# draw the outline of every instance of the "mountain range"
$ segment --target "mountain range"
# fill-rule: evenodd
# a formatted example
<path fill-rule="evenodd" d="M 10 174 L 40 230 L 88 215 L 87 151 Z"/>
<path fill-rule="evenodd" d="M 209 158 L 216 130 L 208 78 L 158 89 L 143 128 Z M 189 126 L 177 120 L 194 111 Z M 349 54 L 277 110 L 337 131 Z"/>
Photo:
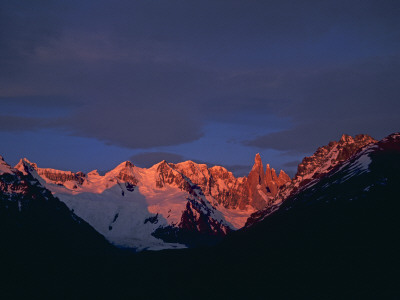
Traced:
<path fill-rule="evenodd" d="M 232 173 L 222 167 L 211 167 L 189 161 L 176 164 L 163 161 L 148 169 L 140 168 L 127 160 L 102 176 L 96 171 L 85 173 L 41 168 L 24 158 L 13 168 L 0 158 L 1 257 L 12 257 L 12 266 L 30 270 L 36 266 L 32 261 L 39 261 L 46 269 L 40 274 L 48 281 L 52 273 L 62 277 L 62 282 L 51 280 L 54 285 L 48 292 L 52 295 L 70 285 L 90 293 L 94 293 L 87 285 L 100 284 L 95 293 L 103 296 L 122 295 L 143 295 L 150 299 L 166 295 L 177 298 L 220 298 L 224 295 L 283 298 L 395 298 L 400 295 L 396 290 L 399 222 L 398 185 L 400 181 L 400 134 L 396 133 L 378 141 L 367 135 L 342 136 L 340 140 L 319 148 L 312 156 L 304 158 L 292 180 L 283 170 L 278 174 L 267 164 L 265 171 L 260 156 L 256 154 L 254 166 L 247 177 L 235 178 Z M 74 277 L 76 268 L 88 279 L 82 282 Z M 31 276 L 32 288 L 41 281 Z M 21 266 L 18 261 L 24 256 L 30 257 Z M 52 269 L 54 264 L 61 265 L 62 271 Z M 157 282 L 158 290 L 151 290 L 153 282 Z M 15 287 L 15 282 L 9 279 L 9 287 Z M 132 254 L 132 249 L 141 253 Z"/>
<path fill-rule="evenodd" d="M 15 166 L 14 171 L 35 178 L 39 184 L 68 206 L 70 210 L 88 223 L 114 245 L 124 248 L 132 248 L 138 251 L 146 249 L 153 250 L 180 248 L 218 240 L 229 232 L 243 227 L 249 216 L 256 211 L 268 206 L 277 193 L 279 187 L 290 181 L 289 176 L 282 171 L 278 174 L 267 165 L 265 173 L 259 153 L 255 158 L 255 164 L 247 177 L 235 178 L 232 173 L 222 167 L 217 166 L 209 168 L 204 164 L 197 164 L 191 161 L 174 164 L 163 161 L 147 169 L 137 167 L 129 161 L 124 162 L 102 176 L 95 170 L 88 173 L 65 171 L 39 167 L 25 158 Z"/>

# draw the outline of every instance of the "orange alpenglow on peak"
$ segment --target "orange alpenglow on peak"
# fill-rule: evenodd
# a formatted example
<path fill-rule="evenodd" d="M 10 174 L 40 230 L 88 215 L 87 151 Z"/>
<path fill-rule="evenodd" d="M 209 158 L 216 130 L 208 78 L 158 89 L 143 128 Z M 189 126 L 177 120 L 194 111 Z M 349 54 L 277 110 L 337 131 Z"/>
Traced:
<path fill-rule="evenodd" d="M 257 209 L 261 209 L 265 207 L 274 197 L 277 193 L 280 186 L 291 180 L 289 176 L 285 173 L 281 171 L 280 176 L 282 177 L 277 176 L 275 169 L 271 168 L 269 164 L 266 165 L 266 170 L 264 174 L 262 161 L 259 153 L 257 153 L 255 157 L 255 163 L 252 169 L 247 178 L 247 186 L 249 197 L 249 204 Z"/>
<path fill-rule="evenodd" d="M 354 141 L 353 137 L 349 135 L 345 134 L 344 133 L 341 137 L 340 142 L 342 142 L 353 143 Z"/>
<path fill-rule="evenodd" d="M 287 174 L 282 170 L 281 169 L 278 177 L 278 179 L 284 182 L 285 183 L 291 180 L 290 176 Z"/>

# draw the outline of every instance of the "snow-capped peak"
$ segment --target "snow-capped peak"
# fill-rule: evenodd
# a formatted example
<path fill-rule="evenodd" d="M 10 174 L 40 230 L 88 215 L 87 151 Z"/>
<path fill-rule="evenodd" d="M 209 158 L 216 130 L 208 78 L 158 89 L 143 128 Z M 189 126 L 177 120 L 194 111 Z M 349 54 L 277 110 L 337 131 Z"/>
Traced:
<path fill-rule="evenodd" d="M 126 175 L 130 176 L 134 176 L 134 168 L 137 168 L 129 161 L 125 161 L 123 162 L 113 169 L 105 174 L 106 177 L 120 177 Z"/>
<path fill-rule="evenodd" d="M 23 158 L 22 157 L 15 167 L 15 169 L 19 170 L 21 172 L 25 175 L 32 172 L 32 171 L 37 169 L 37 164 L 35 163 L 30 162 L 27 158 Z"/>
<path fill-rule="evenodd" d="M 271 178 L 266 179 L 260 155 L 256 154 L 254 166 L 248 177 L 237 178 L 225 168 L 218 166 L 208 168 L 206 164 L 199 164 L 189 160 L 175 164 L 162 161 L 149 168 L 139 168 L 129 161 L 124 161 L 102 176 L 95 170 L 88 173 L 65 171 L 47 168 L 41 168 L 27 159 L 22 159 L 17 166 L 22 172 L 29 173 L 70 208 L 112 242 L 120 246 L 161 248 L 178 247 L 183 245 L 172 245 L 156 239 L 154 234 L 160 227 L 163 231 L 167 228 L 191 230 L 214 235 L 225 234 L 227 231 L 242 228 L 250 214 L 260 207 L 264 207 L 281 184 L 281 180 L 277 177 L 274 169 L 267 168 Z"/>
<path fill-rule="evenodd" d="M 88 178 L 89 176 L 92 177 L 97 176 L 95 177 L 99 176 L 100 176 L 100 175 L 97 169 L 96 169 L 94 170 L 93 170 L 88 173 L 87 174 Z"/>
<path fill-rule="evenodd" d="M 126 171 L 131 170 L 135 167 L 133 163 L 129 161 L 124 161 L 118 165 L 113 169 L 106 173 L 106 175 L 109 174 L 117 174 L 121 172 L 122 171 Z"/>

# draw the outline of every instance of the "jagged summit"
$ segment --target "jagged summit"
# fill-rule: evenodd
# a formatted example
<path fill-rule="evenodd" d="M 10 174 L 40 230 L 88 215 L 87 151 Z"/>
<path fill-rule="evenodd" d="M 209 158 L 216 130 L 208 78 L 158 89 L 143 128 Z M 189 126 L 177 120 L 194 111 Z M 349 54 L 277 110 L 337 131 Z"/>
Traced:
<path fill-rule="evenodd" d="M 312 156 L 305 157 L 299 165 L 296 175 L 292 180 L 282 171 L 279 177 L 286 178 L 273 199 L 269 202 L 269 206 L 255 213 L 249 220 L 252 219 L 251 223 L 256 219 L 262 219 L 276 210 L 283 201 L 292 195 L 298 193 L 303 189 L 316 182 L 327 174 L 340 164 L 350 159 L 357 153 L 366 147 L 377 143 L 379 142 L 367 134 L 359 134 L 353 137 L 343 133 L 339 141 L 332 141 L 327 145 L 318 148 Z M 272 174 L 268 176 L 268 178 L 273 178 Z M 390 136 L 382 140 L 388 139 Z"/>
<path fill-rule="evenodd" d="M 35 163 L 30 162 L 27 158 L 21 158 L 17 164 L 16 164 L 14 168 L 18 170 L 24 174 L 26 175 L 32 171 L 37 169 L 37 164 Z"/>
<path fill-rule="evenodd" d="M 262 164 L 262 162 L 261 157 L 259 153 L 258 152 L 255 156 L 255 164 L 258 165 Z"/>
<path fill-rule="evenodd" d="M 150 169 L 155 169 L 159 168 L 160 165 L 168 165 L 168 162 L 165 160 L 163 160 L 151 166 Z"/>
<path fill-rule="evenodd" d="M 285 173 L 282 173 L 281 179 L 277 177 L 275 169 L 271 168 L 267 163 L 265 173 L 263 166 L 260 154 L 258 152 L 255 157 L 255 163 L 252 169 L 247 178 L 247 185 L 249 201 L 250 205 L 251 205 L 257 209 L 262 209 L 270 204 L 269 203 L 274 197 L 278 191 L 280 186 L 291 180 L 288 176 L 284 176 Z"/>
<path fill-rule="evenodd" d="M 290 176 L 282 170 L 281 169 L 278 177 L 278 178 L 282 180 L 286 181 L 286 182 L 291 180 Z"/>
<path fill-rule="evenodd" d="M 87 175 L 80 171 L 75 173 L 70 171 L 59 170 L 50 168 L 39 168 L 36 163 L 31 162 L 26 158 L 22 158 L 15 167 L 15 168 L 21 172 L 26 175 L 30 174 L 40 182 L 43 184 L 47 183 L 60 184 L 64 184 L 67 182 L 75 188 L 77 188 L 77 184 L 81 185 Z"/>
<path fill-rule="evenodd" d="M 13 170 L 10 165 L 7 164 L 4 160 L 2 156 L 0 156 L 0 175 L 4 174 L 5 173 L 13 173 Z"/>
<path fill-rule="evenodd" d="M 356 199 L 364 200 L 367 193 L 374 191 L 371 195 L 373 199 L 381 201 L 381 194 L 376 189 L 386 189 L 388 185 L 388 176 L 392 178 L 392 187 L 396 189 L 400 152 L 400 133 L 394 133 L 378 141 L 367 135 L 361 134 L 354 137 L 343 135 L 338 142 L 331 142 L 327 145 L 319 148 L 312 156 L 304 158 L 295 177 L 281 189 L 273 201 L 271 206 L 255 213 L 248 219 L 247 226 L 257 223 L 276 211 L 284 211 L 292 208 L 300 202 L 297 198 L 301 195 L 303 205 L 310 205 L 318 203 L 327 203 L 331 201 L 337 203 L 341 194 L 346 196 L 348 200 L 352 201 Z M 339 191 L 339 193 L 333 193 L 332 189 Z M 393 192 L 393 196 L 398 195 Z M 318 189 L 318 193 L 314 194 Z"/>
<path fill-rule="evenodd" d="M 368 135 L 362 134 L 355 136 L 355 138 L 344 134 L 338 142 L 330 142 L 328 145 L 318 148 L 316 152 L 310 157 L 305 157 L 299 165 L 295 178 L 310 178 L 317 173 L 325 173 L 339 162 L 347 159 L 353 155 L 357 151 L 361 148 L 371 143 L 378 142 Z"/>
<path fill-rule="evenodd" d="M 255 155 L 254 164 L 251 171 L 253 171 L 253 170 L 260 173 L 263 173 L 263 166 L 261 157 L 259 153 L 258 153 Z"/>
<path fill-rule="evenodd" d="M 269 164 L 263 165 L 261 156 L 258 152 L 254 158 L 254 164 L 248 176 L 237 178 L 225 168 L 220 166 L 209 167 L 189 160 L 174 164 L 164 160 L 149 168 L 139 168 L 129 161 L 124 161 L 108 172 L 101 175 L 96 169 L 88 173 L 65 171 L 41 167 L 25 158 L 21 159 L 15 168 L 20 171 L 19 175 L 32 175 L 41 185 L 49 190 L 79 216 L 83 218 L 110 241 L 120 246 L 157 249 L 183 247 L 182 232 L 211 236 L 221 236 L 232 230 L 243 227 L 248 217 L 258 210 L 261 216 L 264 210 L 276 206 L 294 192 L 308 186 L 331 171 L 339 164 L 347 160 L 376 140 L 367 135 L 358 135 L 354 137 L 344 134 L 340 139 L 320 148 L 311 156 L 303 159 L 293 180 L 282 170 L 278 172 Z M 13 171 L 0 156 L 0 174 Z M 400 134 L 396 133 L 385 139 L 400 140 Z"/>
<path fill-rule="evenodd" d="M 21 158 L 15 167 L 16 169 L 18 165 L 19 166 L 28 165 L 33 166 L 37 166 L 36 164 L 31 162 L 26 158 Z"/>
<path fill-rule="evenodd" d="M 96 169 L 88 173 L 67 171 L 39 167 L 34 163 L 25 158 L 21 159 L 16 167 L 21 173 L 34 177 L 79 216 L 83 218 L 110 241 L 121 246 L 158 249 L 182 247 L 177 238 L 182 230 L 193 233 L 211 235 L 225 235 L 228 231 L 242 228 L 250 214 L 268 205 L 280 186 L 288 179 L 282 175 L 278 177 L 274 169 L 269 166 L 264 170 L 261 156 L 257 153 L 254 165 L 248 176 L 237 178 L 225 168 L 220 166 L 209 167 L 205 164 L 197 163 L 190 160 L 174 164 L 164 160 L 148 168 L 139 168 L 129 161 L 124 161 L 111 170 L 101 175 Z"/>
<path fill-rule="evenodd" d="M 102 176 L 95 170 L 88 173 L 64 171 L 40 167 L 26 159 L 21 159 L 17 166 L 26 175 L 30 175 L 37 179 L 41 185 L 48 189 L 78 215 L 83 218 L 110 241 L 119 246 L 141 249 L 147 248 L 151 249 L 182 248 L 186 242 L 191 243 L 184 235 L 200 235 L 200 240 L 204 239 L 201 235 L 214 236 L 222 236 L 231 230 L 243 226 L 247 218 L 253 210 L 236 213 L 222 207 L 223 213 L 212 205 L 218 203 L 211 197 L 206 197 L 200 188 L 181 172 L 165 161 L 147 169 L 135 167 L 130 161 L 123 162 Z M 184 169 L 188 169 L 188 163 L 179 165 Z"/>
<path fill-rule="evenodd" d="M 339 142 L 346 143 L 353 143 L 354 141 L 353 137 L 349 135 L 345 134 L 343 134 L 340 139 Z"/>
<path fill-rule="evenodd" d="M 119 164 L 113 169 L 110 171 L 108 172 L 110 172 L 126 169 L 133 168 L 135 167 L 133 163 L 129 161 L 125 161 Z"/>
<path fill-rule="evenodd" d="M 297 172 L 293 179 L 286 184 L 281 188 L 272 203 L 279 203 L 288 197 L 290 194 L 295 192 L 310 182 L 323 176 L 333 169 L 336 166 L 340 163 L 347 160 L 364 147 L 372 143 L 376 143 L 378 141 L 366 134 L 359 134 L 354 137 L 343 133 L 339 141 L 332 141 L 327 145 L 318 148 L 312 156 L 307 157 L 306 156 L 298 166 Z M 288 176 L 282 175 L 283 177 L 288 178 Z"/>

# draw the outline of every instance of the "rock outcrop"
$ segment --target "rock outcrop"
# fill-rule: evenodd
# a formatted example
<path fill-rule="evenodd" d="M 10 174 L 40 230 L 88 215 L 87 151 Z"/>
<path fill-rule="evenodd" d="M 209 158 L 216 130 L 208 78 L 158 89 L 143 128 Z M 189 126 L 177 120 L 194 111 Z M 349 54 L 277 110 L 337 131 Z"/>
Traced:
<path fill-rule="evenodd" d="M 268 166 L 265 173 L 261 158 L 258 153 L 255 157 L 255 162 L 253 167 L 248 176 L 236 178 L 233 174 L 226 169 L 220 166 L 216 166 L 209 168 L 204 164 L 199 164 L 189 161 L 176 164 L 167 164 L 172 168 L 191 180 L 191 182 L 199 186 L 206 196 L 211 196 L 218 204 L 227 208 L 244 210 L 249 206 L 256 209 L 263 209 L 267 204 L 276 194 L 281 186 L 290 181 L 290 177 L 282 170 L 278 178 L 275 171 Z"/>
<path fill-rule="evenodd" d="M 296 175 L 291 182 L 279 191 L 278 199 L 283 200 L 289 196 L 289 195 L 310 182 L 322 176 L 332 170 L 335 166 L 351 157 L 362 148 L 372 143 L 376 143 L 377 141 L 368 135 L 362 134 L 356 135 L 354 138 L 344 133 L 339 141 L 331 141 L 328 145 L 318 148 L 316 152 L 311 156 L 305 157 L 299 165 Z"/>
<path fill-rule="evenodd" d="M 364 148 L 372 144 L 377 143 L 377 141 L 368 135 L 362 134 L 356 135 L 354 138 L 343 133 L 339 141 L 332 141 L 326 146 L 319 147 L 313 155 L 308 157 L 305 157 L 299 165 L 295 177 L 290 181 L 286 181 L 278 190 L 275 196 L 264 209 L 258 211 L 251 215 L 247 222 L 247 226 L 255 223 L 269 215 L 278 209 L 282 202 L 306 188 L 310 185 L 316 183 L 321 178 L 325 176 L 342 163 L 350 159 Z M 287 175 L 281 172 L 279 176 L 287 179 Z M 274 178 L 272 174 L 270 178 Z"/>

